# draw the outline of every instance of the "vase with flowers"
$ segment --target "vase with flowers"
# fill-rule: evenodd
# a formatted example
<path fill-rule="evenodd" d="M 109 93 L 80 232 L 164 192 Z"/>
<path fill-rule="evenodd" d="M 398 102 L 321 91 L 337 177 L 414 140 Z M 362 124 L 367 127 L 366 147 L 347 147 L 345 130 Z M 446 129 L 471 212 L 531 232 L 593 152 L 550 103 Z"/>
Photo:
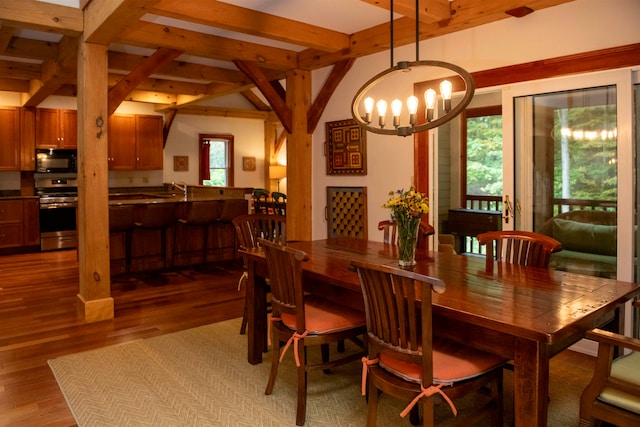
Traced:
<path fill-rule="evenodd" d="M 418 233 L 422 215 L 429 212 L 428 200 L 426 195 L 415 190 L 413 186 L 407 191 L 404 190 L 390 191 L 388 201 L 382 206 L 391 210 L 391 219 L 395 221 L 397 226 L 399 261 L 399 265 L 403 268 L 415 266 L 415 252 L 417 243 Z"/>

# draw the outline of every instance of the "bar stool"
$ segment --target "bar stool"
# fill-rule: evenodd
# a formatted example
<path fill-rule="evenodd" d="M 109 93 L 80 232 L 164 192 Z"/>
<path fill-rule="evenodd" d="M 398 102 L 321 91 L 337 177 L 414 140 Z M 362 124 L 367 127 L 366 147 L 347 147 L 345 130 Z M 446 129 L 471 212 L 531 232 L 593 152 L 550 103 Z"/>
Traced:
<path fill-rule="evenodd" d="M 134 207 L 133 205 L 113 205 L 109 207 L 109 233 L 124 233 L 125 237 L 125 274 L 130 274 L 131 260 L 132 233 L 135 226 Z"/>
<path fill-rule="evenodd" d="M 170 227 L 174 227 L 176 223 L 175 203 L 150 203 L 144 205 L 139 218 L 135 223 L 136 228 L 151 230 L 159 230 L 161 233 L 161 252 L 163 259 L 163 270 L 167 270 L 167 260 L 168 256 L 167 245 L 167 231 Z"/>
<path fill-rule="evenodd" d="M 202 264 L 206 264 L 207 260 L 209 237 L 209 226 L 215 224 L 221 215 L 223 208 L 223 203 L 220 201 L 200 201 L 196 202 L 191 202 L 185 215 L 178 219 L 178 223 L 187 226 L 202 227 L 204 230 Z"/>

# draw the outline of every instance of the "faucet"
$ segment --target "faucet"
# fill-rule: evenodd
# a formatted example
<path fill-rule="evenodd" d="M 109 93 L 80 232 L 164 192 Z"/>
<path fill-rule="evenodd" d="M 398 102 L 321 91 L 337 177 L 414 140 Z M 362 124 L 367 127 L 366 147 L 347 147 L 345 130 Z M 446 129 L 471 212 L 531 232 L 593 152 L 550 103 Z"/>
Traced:
<path fill-rule="evenodd" d="M 172 182 L 172 186 L 175 188 L 177 188 L 180 190 L 184 192 L 184 197 L 186 200 L 187 196 L 187 189 L 188 187 L 186 183 L 182 182 L 180 183 Z"/>

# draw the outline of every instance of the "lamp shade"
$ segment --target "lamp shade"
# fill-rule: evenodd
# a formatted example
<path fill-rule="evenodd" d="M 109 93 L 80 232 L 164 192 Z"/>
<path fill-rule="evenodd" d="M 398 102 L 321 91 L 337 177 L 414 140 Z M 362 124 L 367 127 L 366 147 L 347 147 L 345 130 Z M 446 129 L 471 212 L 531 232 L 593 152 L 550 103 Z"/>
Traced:
<path fill-rule="evenodd" d="M 278 180 L 286 177 L 286 174 L 287 170 L 286 166 L 280 165 L 271 165 L 273 166 L 269 166 L 269 175 L 270 179 L 278 179 Z"/>

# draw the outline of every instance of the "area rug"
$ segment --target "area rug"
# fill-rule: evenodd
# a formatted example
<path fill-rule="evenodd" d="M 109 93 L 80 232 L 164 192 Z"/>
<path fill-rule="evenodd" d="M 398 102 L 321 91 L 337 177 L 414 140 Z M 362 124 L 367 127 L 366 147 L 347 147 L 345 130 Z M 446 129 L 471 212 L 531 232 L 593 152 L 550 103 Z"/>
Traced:
<path fill-rule="evenodd" d="M 246 337 L 238 334 L 241 320 L 235 319 L 162 336 L 65 356 L 50 360 L 49 364 L 79 426 L 270 426 L 295 425 L 296 380 L 292 357 L 288 357 L 280 369 L 274 392 L 270 397 L 264 395 L 269 369 L 270 353 L 266 354 L 264 364 L 253 366 L 246 362 Z M 333 370 L 330 374 L 310 372 L 306 426 L 365 426 L 367 405 L 360 393 L 360 362 L 355 362 Z M 549 425 L 560 426 L 578 425 L 577 402 L 585 381 L 577 382 L 570 372 L 559 376 L 552 374 L 552 393 Z M 378 426 L 411 425 L 397 415 L 403 408 L 403 403 L 383 396 L 380 402 Z M 446 405 L 437 405 L 438 425 L 446 425 L 452 414 Z M 455 402 L 462 412 L 476 403 L 474 397 Z M 512 393 L 510 373 L 506 372 L 505 393 L 508 397 Z M 512 405 L 507 397 L 506 408 L 507 415 Z M 554 388 L 562 388 L 558 394 Z"/>

